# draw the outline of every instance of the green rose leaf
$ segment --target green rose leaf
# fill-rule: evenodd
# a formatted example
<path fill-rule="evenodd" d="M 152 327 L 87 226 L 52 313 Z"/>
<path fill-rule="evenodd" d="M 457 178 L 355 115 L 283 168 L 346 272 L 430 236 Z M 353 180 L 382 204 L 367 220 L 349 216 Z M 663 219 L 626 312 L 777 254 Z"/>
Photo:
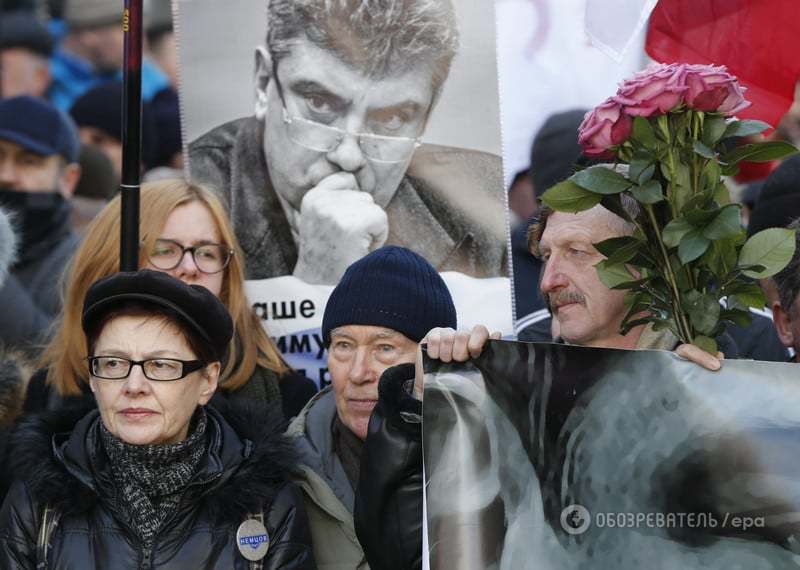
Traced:
<path fill-rule="evenodd" d="M 726 185 L 722 182 L 718 182 L 714 188 L 713 193 L 713 198 L 716 203 L 721 206 L 727 205 L 731 203 L 730 193 Z"/>
<path fill-rule="evenodd" d="M 576 173 L 569 179 L 579 186 L 594 193 L 606 195 L 613 194 L 618 194 L 629 188 L 632 184 L 629 180 L 622 175 L 605 167 L 595 166 L 586 169 Z"/>
<path fill-rule="evenodd" d="M 640 186 L 634 186 L 631 188 L 631 192 L 634 198 L 641 203 L 646 204 L 654 204 L 663 200 L 664 196 L 662 192 L 661 184 L 656 180 L 651 179 Z"/>
<path fill-rule="evenodd" d="M 700 262 L 709 268 L 719 280 L 724 280 L 735 267 L 738 259 L 738 255 L 734 239 L 729 238 L 712 241 L 711 245 L 704 255 L 701 257 Z"/>
<path fill-rule="evenodd" d="M 743 283 L 731 297 L 735 302 L 747 307 L 762 308 L 766 305 L 767 301 L 765 293 L 757 283 Z"/>
<path fill-rule="evenodd" d="M 602 196 L 589 191 L 581 187 L 570 180 L 566 180 L 548 189 L 542 196 L 542 202 L 551 208 L 556 211 L 575 213 L 590 209 L 600 203 Z"/>
<path fill-rule="evenodd" d="M 632 160 L 629 166 L 628 176 L 630 180 L 641 184 L 651 179 L 655 171 L 655 164 L 649 159 L 635 158 L 637 159 Z"/>
<path fill-rule="evenodd" d="M 748 239 L 741 249 L 737 265 L 741 267 L 746 266 L 760 265 L 764 267 L 763 271 L 744 270 L 743 274 L 749 277 L 757 279 L 769 277 L 777 273 L 786 266 L 793 256 L 795 249 L 795 231 L 783 228 L 771 228 L 759 232 Z"/>
<path fill-rule="evenodd" d="M 705 253 L 711 243 L 710 240 L 702 235 L 701 231 L 695 229 L 684 235 L 680 242 L 678 250 L 678 256 L 682 264 L 686 264 L 698 258 Z"/>
<path fill-rule="evenodd" d="M 798 152 L 797 148 L 785 141 L 770 141 L 764 142 L 748 144 L 738 147 L 725 155 L 723 161 L 729 164 L 734 164 L 744 160 L 754 162 L 765 162 L 780 159 Z"/>
<path fill-rule="evenodd" d="M 594 244 L 595 249 L 607 258 L 609 258 L 616 254 L 619 250 L 629 246 L 637 247 L 640 242 L 636 238 L 629 236 L 618 237 L 610 238 Z"/>
<path fill-rule="evenodd" d="M 624 264 L 609 264 L 607 260 L 602 260 L 594 266 L 597 271 L 599 279 L 609 288 L 614 288 L 623 284 L 632 282 L 634 278 L 627 269 Z"/>
<path fill-rule="evenodd" d="M 760 133 L 770 128 L 769 124 L 765 122 L 756 120 L 741 120 L 739 121 L 734 121 L 728 124 L 721 138 L 740 137 L 749 136 Z"/>
<path fill-rule="evenodd" d="M 695 229 L 686 219 L 678 218 L 669 222 L 664 228 L 662 234 L 662 240 L 667 247 L 676 247 L 687 233 Z"/>
<path fill-rule="evenodd" d="M 703 124 L 702 141 L 707 147 L 712 147 L 722 138 L 727 126 L 725 118 L 722 116 L 707 116 Z"/>
<path fill-rule="evenodd" d="M 715 154 L 713 150 L 706 145 L 700 141 L 695 140 L 693 144 L 693 149 L 695 153 L 705 158 L 711 159 L 715 159 Z"/>
<path fill-rule="evenodd" d="M 729 321 L 741 327 L 746 327 L 751 323 L 752 317 L 748 310 L 746 311 L 738 309 L 731 309 L 727 310 L 723 310 L 720 314 L 720 319 Z"/>
<path fill-rule="evenodd" d="M 634 118 L 632 132 L 633 138 L 640 142 L 645 146 L 649 148 L 653 147 L 657 141 L 653 127 L 647 119 L 638 116 Z"/>
<path fill-rule="evenodd" d="M 735 204 L 731 204 L 722 208 L 716 216 L 703 230 L 703 236 L 711 240 L 719 240 L 734 236 L 743 230 L 740 220 L 740 215 L 739 206 Z"/>
<path fill-rule="evenodd" d="M 692 344 L 700 348 L 706 352 L 712 355 L 716 356 L 718 351 L 717 342 L 712 338 L 707 336 L 701 335 L 696 335 L 692 340 Z"/>
<path fill-rule="evenodd" d="M 696 295 L 686 295 L 683 305 L 690 318 L 692 326 L 698 331 L 705 335 L 711 335 L 719 320 L 721 310 L 721 306 L 717 300 L 711 295 L 703 295 L 695 291 L 691 291 Z"/>

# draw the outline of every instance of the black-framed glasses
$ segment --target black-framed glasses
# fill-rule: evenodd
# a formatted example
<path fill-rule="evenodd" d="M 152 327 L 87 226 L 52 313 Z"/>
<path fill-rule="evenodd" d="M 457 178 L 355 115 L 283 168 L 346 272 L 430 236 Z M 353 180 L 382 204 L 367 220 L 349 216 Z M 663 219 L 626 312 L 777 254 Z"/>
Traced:
<path fill-rule="evenodd" d="M 217 273 L 225 269 L 234 253 L 233 249 L 221 244 L 207 243 L 186 247 L 176 241 L 167 239 L 157 239 L 148 257 L 151 264 L 156 268 L 167 271 L 174 269 L 180 264 L 186 252 L 190 252 L 199 271 L 209 274 Z"/>
<path fill-rule="evenodd" d="M 277 75 L 277 62 L 273 66 L 273 76 L 282 103 L 283 121 L 286 125 L 289 138 L 295 143 L 305 148 L 319 152 L 327 153 L 338 147 L 347 136 L 355 136 L 359 146 L 365 157 L 375 162 L 388 163 L 396 163 L 406 161 L 421 143 L 419 138 L 396 136 L 381 135 L 369 133 L 352 133 L 342 129 L 290 114 L 286 106 L 286 102 L 283 90 Z"/>
<path fill-rule="evenodd" d="M 117 356 L 94 356 L 88 358 L 90 373 L 97 378 L 113 380 L 127 379 L 133 367 L 137 365 L 141 367 L 146 378 L 155 381 L 172 381 L 181 379 L 189 374 L 205 367 L 205 363 L 198 360 L 185 360 L 166 358 L 154 358 L 137 361 Z"/>

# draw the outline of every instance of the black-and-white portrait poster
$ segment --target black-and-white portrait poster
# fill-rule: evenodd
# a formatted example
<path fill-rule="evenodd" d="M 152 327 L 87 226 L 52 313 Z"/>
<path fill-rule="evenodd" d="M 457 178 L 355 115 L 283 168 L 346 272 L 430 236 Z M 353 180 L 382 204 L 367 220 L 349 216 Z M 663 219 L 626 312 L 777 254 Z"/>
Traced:
<path fill-rule="evenodd" d="M 350 264 L 381 245 L 403 245 L 422 255 L 444 276 L 457 300 L 461 326 L 481 322 L 510 334 L 511 310 L 507 247 L 508 235 L 502 170 L 493 3 L 458 0 L 177 0 L 181 98 L 190 179 L 209 186 L 224 199 L 246 258 L 249 297 L 292 363 L 314 377 L 308 360 L 296 361 L 296 355 L 321 357 L 318 330 L 326 297 Z M 317 380 L 326 383 L 322 366 Z"/>
<path fill-rule="evenodd" d="M 726 360 L 719 372 L 711 372 L 666 351 L 628 351 L 559 345 L 491 341 L 477 360 L 455 366 L 427 360 L 423 412 L 430 569 L 636 570 L 712 569 L 773 570 L 800 568 L 800 387 L 796 364 Z"/>

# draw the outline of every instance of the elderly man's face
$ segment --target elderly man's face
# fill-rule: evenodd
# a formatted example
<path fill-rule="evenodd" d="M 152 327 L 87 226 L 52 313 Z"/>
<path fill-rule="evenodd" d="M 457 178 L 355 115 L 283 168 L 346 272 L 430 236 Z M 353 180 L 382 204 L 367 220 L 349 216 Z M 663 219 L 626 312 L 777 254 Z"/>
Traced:
<path fill-rule="evenodd" d="M 284 120 L 283 105 L 275 78 L 271 78 L 259 95 L 266 102 L 257 116 L 264 120 L 265 128 L 263 146 L 272 184 L 278 193 L 296 209 L 307 192 L 331 175 L 341 172 L 353 174 L 353 189 L 370 193 L 378 205 L 386 207 L 400 184 L 411 158 L 411 151 L 398 162 L 379 162 L 366 157 L 355 133 L 371 133 L 376 135 L 413 138 L 421 134 L 433 98 L 432 75 L 429 67 L 423 64 L 409 72 L 374 80 L 348 66 L 334 55 L 316 46 L 304 38 L 299 38 L 288 55 L 277 64 L 277 80 L 282 88 L 287 113 L 291 120 L 300 119 L 334 127 L 350 133 L 329 151 L 308 149 L 290 135 L 290 127 Z"/>
<path fill-rule="evenodd" d="M 560 335 L 567 342 L 580 345 L 613 347 L 620 346 L 619 328 L 625 312 L 624 291 L 611 290 L 600 281 L 594 265 L 604 258 L 591 244 L 620 235 L 619 227 L 614 222 L 615 216 L 599 206 L 592 209 L 578 214 L 556 212 L 550 215 L 540 242 L 540 250 L 545 262 L 540 288 L 543 294 L 548 296 L 555 319 L 558 323 Z"/>
<path fill-rule="evenodd" d="M 383 372 L 389 367 L 405 363 L 414 363 L 418 344 L 401 333 L 388 328 L 369 325 L 348 325 L 335 328 L 331 333 L 331 343 L 328 356 L 328 364 L 335 396 L 338 415 L 343 424 L 362 440 L 366 438 L 369 419 L 378 399 L 378 382 Z"/>

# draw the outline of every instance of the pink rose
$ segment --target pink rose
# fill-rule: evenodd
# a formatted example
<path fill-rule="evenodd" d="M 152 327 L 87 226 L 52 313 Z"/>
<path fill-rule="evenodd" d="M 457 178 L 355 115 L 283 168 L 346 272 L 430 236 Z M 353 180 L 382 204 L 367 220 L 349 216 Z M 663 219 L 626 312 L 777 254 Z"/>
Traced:
<path fill-rule="evenodd" d="M 708 65 L 686 65 L 686 84 L 688 89 L 686 95 L 686 103 L 690 108 L 700 111 L 707 111 L 719 112 L 729 116 L 733 115 L 751 104 L 744 98 L 744 90 L 740 85 L 735 77 L 728 73 L 724 66 L 716 67 Z"/>
<path fill-rule="evenodd" d="M 613 100 L 625 107 L 625 113 L 632 116 L 649 117 L 666 113 L 680 104 L 687 89 L 684 79 L 685 72 L 683 66 L 674 64 L 653 64 L 633 77 L 622 82 Z"/>
<path fill-rule="evenodd" d="M 578 140 L 587 156 L 598 158 L 611 158 L 614 154 L 611 147 L 622 143 L 629 137 L 632 127 L 632 118 L 622 112 L 622 106 L 610 98 L 586 114 L 579 128 Z"/>

